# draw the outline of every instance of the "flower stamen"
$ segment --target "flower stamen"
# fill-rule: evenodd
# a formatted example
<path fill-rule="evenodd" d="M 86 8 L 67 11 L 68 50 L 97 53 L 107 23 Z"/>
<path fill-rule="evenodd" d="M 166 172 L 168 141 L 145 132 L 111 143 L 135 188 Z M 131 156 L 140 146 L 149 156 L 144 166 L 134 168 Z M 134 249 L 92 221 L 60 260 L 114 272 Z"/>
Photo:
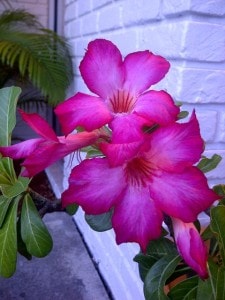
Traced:
<path fill-rule="evenodd" d="M 129 92 L 121 90 L 117 90 L 109 100 L 109 103 L 113 112 L 116 113 L 129 113 L 133 110 L 135 102 L 135 99 Z"/>

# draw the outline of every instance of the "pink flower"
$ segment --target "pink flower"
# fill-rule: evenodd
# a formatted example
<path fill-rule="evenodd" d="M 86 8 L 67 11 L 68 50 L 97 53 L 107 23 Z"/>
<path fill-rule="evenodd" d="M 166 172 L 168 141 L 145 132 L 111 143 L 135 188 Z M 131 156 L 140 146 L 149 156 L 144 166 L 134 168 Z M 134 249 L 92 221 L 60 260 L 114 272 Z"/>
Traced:
<path fill-rule="evenodd" d="M 96 96 L 79 93 L 62 103 L 58 105 L 55 111 L 59 119 L 65 134 L 68 134 L 78 126 L 82 126 L 89 131 L 99 128 L 107 124 L 113 129 L 115 134 L 117 134 L 118 124 L 123 123 L 123 132 L 129 142 L 131 134 L 133 140 L 138 141 L 142 135 L 142 126 L 145 125 L 151 126 L 155 124 L 164 125 L 177 120 L 179 109 L 174 103 L 170 95 L 163 91 L 147 91 L 148 88 L 162 79 L 169 69 L 169 62 L 162 57 L 154 54 L 148 51 L 141 51 L 129 54 L 123 59 L 119 49 L 112 42 L 102 39 L 98 39 L 89 43 L 87 51 L 80 65 L 80 72 L 87 86 Z M 135 126 L 131 127 L 133 120 L 136 124 L 135 135 L 132 131 Z"/>
<path fill-rule="evenodd" d="M 149 241 L 158 238 L 161 233 L 161 226 L 163 219 L 163 214 L 178 218 L 184 222 L 192 222 L 196 220 L 198 214 L 210 206 L 219 197 L 208 187 L 206 178 L 200 170 L 193 166 L 200 158 L 203 148 L 203 142 L 200 135 L 198 122 L 194 113 L 189 122 L 181 124 L 175 123 L 159 128 L 150 134 L 144 134 L 144 142 L 139 149 L 138 154 L 132 157 L 132 147 L 126 149 L 129 157 L 122 165 L 113 161 L 124 155 L 120 144 L 114 144 L 102 143 L 101 148 L 108 158 L 96 158 L 84 161 L 72 170 L 69 180 L 69 188 L 62 194 L 62 202 L 64 206 L 73 203 L 79 204 L 87 214 L 100 214 L 108 211 L 113 208 L 112 224 L 116 234 L 116 243 L 129 242 L 138 242 L 144 252 Z"/>
<path fill-rule="evenodd" d="M 178 219 L 173 218 L 174 237 L 177 245 L 178 250 L 186 263 L 194 270 L 195 270 L 202 279 L 206 279 L 208 277 L 207 266 L 207 249 L 205 245 L 193 223 L 185 223 Z"/>
<path fill-rule="evenodd" d="M 25 159 L 21 165 L 25 167 L 25 171 L 24 169 L 21 175 L 31 177 L 35 175 L 43 170 L 50 165 L 59 160 L 70 153 L 76 150 L 94 143 L 97 139 L 99 137 L 99 133 L 97 131 L 93 132 L 84 132 L 75 134 L 71 134 L 67 136 L 57 136 L 49 125 L 42 117 L 37 114 L 28 114 L 20 110 L 21 115 L 24 121 L 37 133 L 42 137 L 38 138 L 32 139 L 10 146 L 0 147 L 0 153 L 4 156 L 9 157 L 13 159 Z"/>

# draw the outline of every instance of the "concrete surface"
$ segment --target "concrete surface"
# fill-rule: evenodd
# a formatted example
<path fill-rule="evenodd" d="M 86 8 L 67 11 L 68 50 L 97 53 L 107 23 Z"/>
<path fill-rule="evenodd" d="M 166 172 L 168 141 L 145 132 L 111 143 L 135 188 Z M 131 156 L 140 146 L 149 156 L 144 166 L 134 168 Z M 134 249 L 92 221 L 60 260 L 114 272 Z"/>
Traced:
<path fill-rule="evenodd" d="M 75 226 L 72 218 L 64 213 L 54 213 L 46 215 L 44 219 L 53 237 L 54 245 L 52 252 L 47 257 L 39 259 L 34 257 L 31 262 L 22 257 L 18 257 L 18 261 L 17 270 L 14 276 L 8 279 L 0 278 L 0 300 L 18 300 L 22 299 L 29 300 L 93 300 L 107 300 L 111 299 L 107 292 L 103 283 L 84 245 L 81 237 Z"/>

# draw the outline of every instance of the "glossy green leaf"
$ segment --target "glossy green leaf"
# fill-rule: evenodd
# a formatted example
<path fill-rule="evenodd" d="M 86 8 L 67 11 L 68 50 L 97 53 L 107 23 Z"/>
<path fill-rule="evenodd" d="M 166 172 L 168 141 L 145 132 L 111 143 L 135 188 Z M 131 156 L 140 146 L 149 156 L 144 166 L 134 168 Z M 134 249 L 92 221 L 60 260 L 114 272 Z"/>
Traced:
<path fill-rule="evenodd" d="M 198 276 L 195 276 L 188 278 L 180 282 L 171 289 L 168 295 L 170 299 L 177 300 L 189 300 L 196 299 L 198 284 L 199 279 Z"/>
<path fill-rule="evenodd" d="M 144 281 L 147 274 L 152 266 L 157 262 L 157 258 L 154 256 L 149 255 L 145 255 L 141 253 L 134 257 L 134 261 L 138 263 L 139 273 L 141 280 Z"/>
<path fill-rule="evenodd" d="M 168 254 L 177 254 L 177 251 L 175 246 L 173 242 L 167 238 L 163 237 L 162 238 L 155 240 L 151 241 L 148 246 L 145 254 L 141 253 L 137 254 L 134 258 L 134 262 L 135 260 L 139 265 L 139 272 L 140 276 L 143 281 L 151 267 L 152 267 L 157 260 L 164 256 Z"/>
<path fill-rule="evenodd" d="M 25 244 L 27 249 L 31 255 L 38 257 L 43 257 L 47 255 L 51 251 L 53 243 L 51 237 L 35 206 L 32 199 L 28 193 L 24 198 L 22 207 L 21 218 L 21 236 Z"/>
<path fill-rule="evenodd" d="M 212 289 L 212 286 L 210 280 L 204 280 L 204 281 L 199 278 L 197 292 L 196 296 L 196 300 L 200 300 L 204 299 L 211 300 L 216 300 L 214 297 Z M 217 300 L 219 300 L 223 299 L 221 298 Z"/>
<path fill-rule="evenodd" d="M 111 229 L 112 227 L 111 219 L 112 215 L 112 211 L 113 210 L 109 211 L 109 212 L 97 215 L 85 215 L 85 219 L 86 221 L 93 230 L 100 232 L 106 231 Z"/>
<path fill-rule="evenodd" d="M 178 119 L 182 119 L 186 118 L 189 114 L 189 112 L 187 111 L 181 111 L 178 116 Z"/>
<path fill-rule="evenodd" d="M 17 179 L 13 164 L 13 160 L 7 157 L 3 158 L 2 156 L 0 159 L 0 187 L 4 186 L 5 185 L 11 184 L 11 183 L 16 181 Z"/>
<path fill-rule="evenodd" d="M 198 162 L 198 167 L 202 172 L 206 173 L 214 169 L 215 169 L 222 159 L 222 157 L 220 155 L 214 154 L 211 158 L 203 157 L 199 163 Z"/>
<path fill-rule="evenodd" d="M 8 185 L 2 185 L 1 188 L 3 195 L 8 198 L 12 198 L 15 197 L 20 194 L 24 192 L 27 188 L 30 180 L 28 178 L 24 177 L 19 177 L 16 181 Z"/>
<path fill-rule="evenodd" d="M 3 222 L 4 222 L 7 211 L 11 202 L 11 199 L 9 199 L 5 197 L 2 195 L 0 195 L 0 227 L 2 227 Z"/>
<path fill-rule="evenodd" d="M 7 212 L 6 218 L 1 229 L 0 230 L 0 275 L 4 277 L 8 277 L 12 276 L 16 269 L 17 251 L 17 237 L 16 228 L 17 214 L 17 210 L 19 199 L 19 198 L 15 199 L 14 199 L 8 211 Z"/>
<path fill-rule="evenodd" d="M 210 281 L 213 297 L 212 299 L 214 300 L 218 300 L 225 299 L 225 270 L 224 266 L 218 266 L 218 265 L 214 263 L 212 259 L 211 258 L 208 262 L 209 272 L 210 278 L 207 280 Z"/>
<path fill-rule="evenodd" d="M 19 218 L 17 224 L 17 248 L 18 248 L 17 250 L 20 254 L 21 255 L 25 257 L 26 259 L 30 260 L 32 259 L 32 255 L 28 252 L 26 245 L 22 239 L 21 234 L 21 218 Z"/>
<path fill-rule="evenodd" d="M 213 189 L 215 192 L 216 193 L 221 197 L 219 204 L 220 205 L 224 205 L 225 207 L 225 184 L 218 184 L 220 185 L 215 185 L 213 188 Z"/>
<path fill-rule="evenodd" d="M 76 204 L 72 204 L 67 206 L 66 205 L 66 209 L 65 207 L 67 213 L 70 215 L 74 215 L 77 211 L 79 207 L 80 206 Z"/>
<path fill-rule="evenodd" d="M 177 251 L 175 246 L 173 242 L 167 238 L 165 237 L 163 237 L 156 240 L 151 241 L 148 246 L 147 249 L 146 254 L 153 255 L 159 258 L 160 257 L 161 257 L 168 254 L 177 254 Z"/>
<path fill-rule="evenodd" d="M 166 285 L 166 280 L 171 276 L 179 262 L 180 262 L 181 258 L 179 255 L 169 254 L 168 254 L 157 261 L 150 270 L 147 275 L 145 279 L 144 286 L 144 292 L 146 300 L 165 300 L 169 299 L 167 295 L 165 295 L 164 291 L 165 283 Z"/>
<path fill-rule="evenodd" d="M 221 257 L 223 261 L 224 266 L 225 264 L 225 206 L 220 205 L 211 209 L 211 228 L 213 232 L 216 236 L 218 240 L 219 244 L 220 252 Z"/>
<path fill-rule="evenodd" d="M 8 88 L 4 88 L 0 89 L 0 145 L 3 146 L 10 145 L 11 141 L 11 135 L 16 123 L 16 107 L 18 98 L 22 90 L 18 87 L 6 87 Z"/>

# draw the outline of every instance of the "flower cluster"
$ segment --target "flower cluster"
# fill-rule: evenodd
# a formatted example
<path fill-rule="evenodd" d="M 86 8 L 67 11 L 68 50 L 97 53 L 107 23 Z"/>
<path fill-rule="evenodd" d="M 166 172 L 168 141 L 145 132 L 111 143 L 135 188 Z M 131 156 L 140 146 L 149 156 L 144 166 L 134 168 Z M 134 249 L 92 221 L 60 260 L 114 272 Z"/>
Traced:
<path fill-rule="evenodd" d="M 208 208 L 219 197 L 208 187 L 206 177 L 195 165 L 200 159 L 204 146 L 196 116 L 193 112 L 188 122 L 184 123 L 179 122 L 180 109 L 167 92 L 150 89 L 151 86 L 161 80 L 169 70 L 169 62 L 165 59 L 148 51 L 141 51 L 129 54 L 124 59 L 117 47 L 108 40 L 98 39 L 89 43 L 88 48 L 80 65 L 80 71 L 84 81 L 89 89 L 93 94 L 78 93 L 56 107 L 55 112 L 61 125 L 64 136 L 57 136 L 45 121 L 36 114 L 28 114 L 21 112 L 23 118 L 41 137 L 7 147 L 1 147 L 0 151 L 3 156 L 8 156 L 14 159 L 24 158 L 23 167 L 23 175 L 31 177 L 66 155 L 88 145 L 93 145 L 101 151 L 101 156 L 84 160 L 71 171 L 68 188 L 62 195 L 62 203 L 64 207 L 74 203 L 80 205 L 87 214 L 101 214 L 113 209 L 112 220 L 112 225 L 115 232 L 117 243 L 130 242 L 137 242 L 144 253 L 150 240 L 160 238 L 162 226 L 165 215 L 170 217 L 173 224 L 174 236 L 178 250 L 186 262 L 203 278 L 207 278 L 207 270 L 206 266 L 207 252 L 199 234 L 193 224 L 199 213 Z M 78 133 L 74 131 L 79 126 L 85 130 Z"/>

